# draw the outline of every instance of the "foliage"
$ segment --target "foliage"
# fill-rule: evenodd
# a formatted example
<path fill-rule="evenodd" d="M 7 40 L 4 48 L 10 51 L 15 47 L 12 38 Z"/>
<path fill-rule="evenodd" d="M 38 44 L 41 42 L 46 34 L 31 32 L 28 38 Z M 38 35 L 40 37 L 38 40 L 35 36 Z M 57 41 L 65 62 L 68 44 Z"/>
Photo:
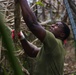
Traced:
<path fill-rule="evenodd" d="M 36 2 L 37 5 L 44 6 L 44 4 L 40 1 Z"/>

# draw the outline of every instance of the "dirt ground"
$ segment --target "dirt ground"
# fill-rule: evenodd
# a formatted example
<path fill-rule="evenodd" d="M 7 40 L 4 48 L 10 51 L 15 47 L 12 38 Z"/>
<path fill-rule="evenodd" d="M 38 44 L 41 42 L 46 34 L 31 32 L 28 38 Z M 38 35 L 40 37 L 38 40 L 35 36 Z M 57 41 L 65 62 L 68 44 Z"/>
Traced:
<path fill-rule="evenodd" d="M 66 42 L 68 43 L 64 46 L 66 50 L 66 53 L 64 66 L 64 71 L 65 75 L 74 75 L 72 74 L 76 73 L 76 66 L 75 53 L 75 46 L 74 41 L 68 41 L 70 42 Z"/>

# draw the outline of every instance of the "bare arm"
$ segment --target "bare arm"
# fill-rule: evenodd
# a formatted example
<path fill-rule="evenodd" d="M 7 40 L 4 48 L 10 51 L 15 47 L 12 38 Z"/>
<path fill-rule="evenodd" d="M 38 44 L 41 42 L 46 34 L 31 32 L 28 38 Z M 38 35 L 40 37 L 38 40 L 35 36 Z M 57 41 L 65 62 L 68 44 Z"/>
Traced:
<path fill-rule="evenodd" d="M 20 40 L 23 48 L 25 52 L 25 54 L 26 52 L 28 56 L 32 57 L 36 57 L 38 52 L 39 52 L 40 48 L 38 48 L 34 45 L 26 40 L 27 39 L 24 39 Z"/>
<path fill-rule="evenodd" d="M 37 19 L 33 12 L 31 11 L 29 6 L 27 2 L 27 0 L 19 0 L 19 2 L 21 6 L 23 17 L 26 24 L 33 34 L 34 34 L 42 43 L 44 39 L 46 32 L 45 34 L 45 29 L 40 25 L 38 24 Z"/>
<path fill-rule="evenodd" d="M 40 48 L 38 48 L 27 40 L 26 38 L 26 34 L 24 32 L 20 31 L 18 34 L 18 37 L 20 41 L 25 53 L 29 56 L 32 57 L 36 57 L 37 53 L 39 52 Z M 15 38 L 15 34 L 13 29 L 12 32 L 12 36 L 11 34 L 13 40 Z"/>

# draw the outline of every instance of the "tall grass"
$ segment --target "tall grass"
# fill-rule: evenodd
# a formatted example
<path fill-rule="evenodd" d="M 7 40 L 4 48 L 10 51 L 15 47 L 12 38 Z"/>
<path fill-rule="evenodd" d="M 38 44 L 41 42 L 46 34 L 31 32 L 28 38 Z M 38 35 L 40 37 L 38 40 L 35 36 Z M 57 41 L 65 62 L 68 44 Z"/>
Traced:
<path fill-rule="evenodd" d="M 24 73 L 23 73 L 17 58 L 14 54 L 15 48 L 14 43 L 13 45 L 13 41 L 10 35 L 10 32 L 5 24 L 3 17 L 3 16 L 0 12 L 0 32 L 5 45 L 6 50 L 7 48 L 7 53 L 11 66 L 12 67 L 14 71 L 14 75 L 24 75 Z"/>

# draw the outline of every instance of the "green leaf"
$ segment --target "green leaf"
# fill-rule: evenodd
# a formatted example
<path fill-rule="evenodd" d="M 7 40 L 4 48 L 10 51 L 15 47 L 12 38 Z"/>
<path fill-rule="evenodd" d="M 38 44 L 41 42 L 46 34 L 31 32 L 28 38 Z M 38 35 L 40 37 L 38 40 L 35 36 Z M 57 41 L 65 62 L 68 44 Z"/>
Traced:
<path fill-rule="evenodd" d="M 59 2 L 58 0 L 58 4 L 62 4 Z"/>
<path fill-rule="evenodd" d="M 44 4 L 40 1 L 36 2 L 37 5 L 44 6 Z"/>

